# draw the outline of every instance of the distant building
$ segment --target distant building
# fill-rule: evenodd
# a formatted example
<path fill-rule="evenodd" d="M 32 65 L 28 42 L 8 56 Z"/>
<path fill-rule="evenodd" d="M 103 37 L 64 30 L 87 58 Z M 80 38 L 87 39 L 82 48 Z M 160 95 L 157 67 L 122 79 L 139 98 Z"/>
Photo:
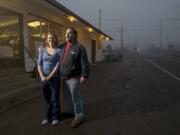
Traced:
<path fill-rule="evenodd" d="M 45 44 L 45 38 L 49 30 L 55 31 L 58 37 L 59 42 L 64 42 L 64 32 L 67 27 L 72 26 L 76 28 L 79 34 L 79 40 L 85 47 L 87 51 L 90 62 L 94 62 L 103 60 L 104 58 L 102 46 L 102 40 L 112 40 L 112 38 L 106 34 L 95 27 L 91 24 L 74 13 L 65 7 L 54 0 L 1 0 L 0 3 L 0 63 L 0 67 L 3 68 L 24 66 L 27 72 L 32 71 L 36 61 L 38 54 L 37 48 L 40 46 Z"/>

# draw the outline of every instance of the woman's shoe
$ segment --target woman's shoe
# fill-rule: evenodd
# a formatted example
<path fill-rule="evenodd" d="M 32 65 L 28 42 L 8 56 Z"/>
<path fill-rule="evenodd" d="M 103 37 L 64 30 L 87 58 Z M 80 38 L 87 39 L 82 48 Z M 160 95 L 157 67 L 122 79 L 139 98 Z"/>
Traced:
<path fill-rule="evenodd" d="M 59 120 L 53 120 L 52 122 L 52 126 L 55 126 L 59 124 Z"/>
<path fill-rule="evenodd" d="M 46 125 L 50 122 L 46 119 L 43 119 L 41 123 L 42 125 Z"/>

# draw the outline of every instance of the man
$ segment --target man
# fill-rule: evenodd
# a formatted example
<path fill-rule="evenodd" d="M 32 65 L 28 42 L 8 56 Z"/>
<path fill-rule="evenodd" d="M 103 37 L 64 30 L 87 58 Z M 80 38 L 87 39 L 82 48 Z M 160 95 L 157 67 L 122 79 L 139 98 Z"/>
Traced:
<path fill-rule="evenodd" d="M 66 102 L 68 110 L 69 113 L 74 114 L 74 119 L 71 124 L 70 127 L 75 128 L 81 125 L 83 121 L 85 116 L 84 117 L 83 103 L 83 99 L 80 93 L 80 85 L 84 83 L 86 79 L 89 75 L 89 64 L 87 55 L 86 51 L 83 46 L 78 43 L 77 38 L 77 31 L 73 28 L 68 28 L 66 31 L 65 36 L 66 42 L 67 43 L 63 44 L 63 49 L 61 59 L 61 64 L 60 69 L 61 75 L 63 78 L 64 94 L 64 98 Z"/>

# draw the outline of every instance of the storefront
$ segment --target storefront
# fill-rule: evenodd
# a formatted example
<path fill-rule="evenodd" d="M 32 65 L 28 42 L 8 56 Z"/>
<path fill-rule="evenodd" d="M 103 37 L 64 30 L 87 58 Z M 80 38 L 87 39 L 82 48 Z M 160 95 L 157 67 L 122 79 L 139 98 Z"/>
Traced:
<path fill-rule="evenodd" d="M 38 50 L 39 46 L 45 45 L 45 42 L 48 31 L 54 31 L 57 35 L 59 44 L 64 42 L 64 32 L 67 27 L 74 27 L 77 29 L 79 42 L 83 44 L 87 51 L 88 55 L 90 61 L 95 62 L 103 59 L 102 48 L 102 41 L 108 37 L 108 39 L 112 40 L 112 38 L 101 31 L 65 7 L 54 0 L 19 0 L 18 1 L 14 0 L 4 0 L 0 2 L 0 62 L 0 68 L 15 67 L 20 67 L 18 66 L 25 67 L 27 72 L 32 71 L 34 66 L 35 66 L 38 54 Z"/>
<path fill-rule="evenodd" d="M 40 46 L 44 46 L 45 44 L 48 31 L 54 31 L 56 34 L 58 39 L 58 43 L 62 43 L 64 40 L 64 36 L 63 31 L 64 33 L 64 27 L 61 25 L 51 21 L 37 16 L 32 14 L 28 14 L 28 31 L 29 47 L 30 52 L 33 56 L 33 57 L 37 58 L 38 53 L 38 49 Z"/>
<path fill-rule="evenodd" d="M 14 66 L 12 67 L 19 66 L 23 66 L 23 53 L 22 34 L 22 30 L 21 23 L 22 25 L 21 19 L 22 21 L 22 15 L 8 9 L 4 8 L 0 6 L 0 45 L 0 68 L 5 67 L 3 68 Z"/>

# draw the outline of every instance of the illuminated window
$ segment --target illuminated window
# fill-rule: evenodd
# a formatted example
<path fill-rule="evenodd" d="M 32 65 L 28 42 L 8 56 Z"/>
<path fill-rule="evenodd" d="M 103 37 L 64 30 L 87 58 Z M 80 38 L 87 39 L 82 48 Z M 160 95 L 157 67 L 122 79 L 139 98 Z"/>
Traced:
<path fill-rule="evenodd" d="M 63 30 L 63 26 L 53 22 L 31 14 L 29 14 L 28 19 L 28 23 L 27 23 L 29 35 L 29 46 L 30 52 L 36 59 L 38 56 L 38 49 L 40 46 L 44 46 L 45 44 L 46 39 L 48 31 L 54 31 L 56 34 L 58 39 L 58 43 L 63 42 L 64 38 Z"/>
<path fill-rule="evenodd" d="M 19 16 L 15 13 L 4 8 L 0 7 L 1 12 L 0 13 L 0 58 L 20 58 L 20 39 L 19 32 L 20 34 L 19 25 Z"/>
<path fill-rule="evenodd" d="M 29 15 L 28 18 L 28 22 L 27 24 L 28 28 L 29 42 L 29 46 L 28 48 L 31 54 L 34 58 L 37 58 L 38 54 L 38 49 L 40 46 L 44 46 L 45 44 L 46 37 L 48 29 L 48 21 L 47 21 L 43 19 L 33 15 Z"/>
<path fill-rule="evenodd" d="M 58 39 L 58 43 L 60 43 L 64 42 L 64 35 L 63 30 L 63 26 L 53 22 L 50 22 L 49 29 L 50 31 L 54 31 L 56 34 Z"/>

